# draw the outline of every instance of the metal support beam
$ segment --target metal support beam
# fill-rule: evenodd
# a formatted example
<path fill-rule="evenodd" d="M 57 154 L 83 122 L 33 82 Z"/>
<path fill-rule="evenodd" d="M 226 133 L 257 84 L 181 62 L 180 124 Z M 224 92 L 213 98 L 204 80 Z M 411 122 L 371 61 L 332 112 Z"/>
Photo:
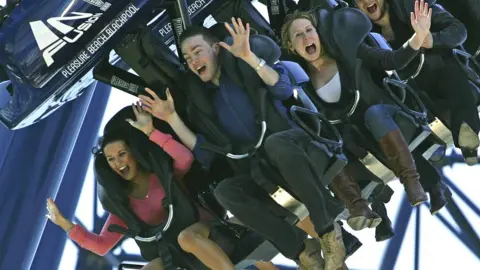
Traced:
<path fill-rule="evenodd" d="M 417 207 L 416 211 L 416 215 L 415 234 L 415 256 L 414 258 L 415 262 L 414 269 L 416 270 L 420 270 L 420 253 L 421 255 L 420 247 L 421 225 L 421 208 L 419 207 Z"/>
<path fill-rule="evenodd" d="M 406 233 L 413 208 L 411 206 L 405 194 L 403 197 L 398 214 L 394 222 L 395 237 L 390 240 L 388 244 L 382 260 L 380 269 L 385 270 L 394 270 L 396 262 Z"/>
<path fill-rule="evenodd" d="M 30 269 L 43 231 L 47 221 L 45 217 L 45 199 L 50 196 L 55 197 L 60 185 L 79 134 L 81 126 L 92 98 L 94 84 L 82 94 L 82 96 L 71 102 L 67 103 L 49 117 L 30 127 L 14 131 L 10 131 L 0 126 L 0 148 L 3 161 L 0 165 L 0 223 L 0 246 L 2 250 L 0 254 L 0 269 Z M 6 140 L 8 145 L 3 144 Z"/>
<path fill-rule="evenodd" d="M 476 256 L 480 259 L 480 239 L 476 232 L 466 218 L 457 205 L 453 199 L 452 201 L 447 204 L 446 207 L 448 211 L 453 218 L 459 226 L 461 230 L 461 235 L 465 235 L 467 242 L 465 243 Z"/>
<path fill-rule="evenodd" d="M 81 126 L 80 132 L 70 159 L 58 193 L 55 199 L 56 203 L 60 208 L 63 214 L 67 219 L 72 220 L 76 209 L 92 154 L 91 151 L 96 142 L 98 132 L 110 94 L 111 87 L 99 82 L 95 87 L 95 91 L 86 116 Z M 67 236 L 59 227 L 52 223 L 48 222 L 43 234 L 31 268 L 33 270 L 56 269 L 59 265 L 67 238 Z"/>

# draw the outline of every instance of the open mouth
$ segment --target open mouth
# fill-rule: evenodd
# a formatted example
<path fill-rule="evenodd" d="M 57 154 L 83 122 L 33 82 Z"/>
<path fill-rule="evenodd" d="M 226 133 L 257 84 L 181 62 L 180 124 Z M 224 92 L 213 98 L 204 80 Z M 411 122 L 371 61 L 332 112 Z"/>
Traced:
<path fill-rule="evenodd" d="M 306 52 L 310 55 L 312 55 L 316 53 L 316 45 L 312 43 L 311 45 L 306 46 Z"/>
<path fill-rule="evenodd" d="M 206 68 L 205 64 L 204 66 L 199 67 L 196 69 L 198 74 L 201 76 L 205 73 L 206 69 Z"/>
<path fill-rule="evenodd" d="M 124 166 L 118 169 L 122 175 L 123 177 L 124 175 L 124 177 L 128 175 L 129 171 L 129 166 L 127 165 Z"/>
<path fill-rule="evenodd" d="M 368 12 L 371 14 L 375 14 L 378 8 L 378 5 L 375 3 L 374 3 L 370 4 L 370 5 L 366 7 Z"/>

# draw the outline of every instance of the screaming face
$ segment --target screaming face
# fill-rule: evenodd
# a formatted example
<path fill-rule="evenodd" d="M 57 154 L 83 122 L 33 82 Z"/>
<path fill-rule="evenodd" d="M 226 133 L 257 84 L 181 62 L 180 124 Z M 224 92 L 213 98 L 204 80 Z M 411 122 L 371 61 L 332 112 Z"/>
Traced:
<path fill-rule="evenodd" d="M 386 12 L 386 7 L 385 0 L 355 0 L 355 2 L 359 9 L 361 10 L 374 22 L 379 20 L 382 19 Z"/>
<path fill-rule="evenodd" d="M 116 141 L 110 143 L 105 146 L 103 150 L 108 163 L 111 169 L 125 180 L 129 181 L 133 180 L 136 176 L 138 172 L 138 168 L 137 163 L 132 154 L 128 146 L 122 141 Z"/>
<path fill-rule="evenodd" d="M 291 23 L 289 30 L 289 36 L 290 42 L 289 44 L 290 50 L 295 52 L 304 59 L 309 62 L 317 60 L 321 55 L 322 48 L 320 41 L 319 36 L 315 28 L 309 20 L 301 18 L 296 20 Z"/>
<path fill-rule="evenodd" d="M 188 65 L 190 70 L 194 73 L 204 82 L 209 82 L 217 76 L 218 72 L 218 59 L 219 45 L 215 43 L 211 45 L 204 39 L 202 35 L 197 35 L 186 39 L 181 45 L 181 50 L 184 57 Z"/>

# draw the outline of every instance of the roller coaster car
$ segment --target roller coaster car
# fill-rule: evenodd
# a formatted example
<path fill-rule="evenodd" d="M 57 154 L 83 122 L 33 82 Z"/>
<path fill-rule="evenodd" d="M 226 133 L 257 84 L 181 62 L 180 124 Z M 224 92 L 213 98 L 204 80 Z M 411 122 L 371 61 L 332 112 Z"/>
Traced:
<path fill-rule="evenodd" d="M 293 82 L 296 86 L 294 96 L 290 102 L 297 105 L 291 106 L 291 115 L 312 137 L 327 146 L 318 148 L 328 160 L 328 168 L 321 182 L 329 183 L 334 176 L 343 168 L 347 161 L 341 151 L 342 142 L 338 132 L 322 115 L 318 113 L 313 105 L 299 85 L 309 79 L 298 64 L 286 61 L 281 63 L 286 67 Z M 114 73 L 122 80 L 130 84 L 132 79 L 138 82 L 142 80 L 147 82 L 156 80 L 163 84 L 163 81 L 159 80 L 165 74 L 171 74 L 178 73 L 181 64 L 170 49 L 161 43 L 152 45 L 151 36 L 147 31 L 116 48 L 119 54 L 134 70 L 141 78 L 133 78 L 134 75 L 120 72 Z M 277 172 L 266 162 L 262 160 L 261 169 L 268 179 L 262 182 L 262 187 L 266 189 L 274 200 L 288 210 L 291 214 L 285 217 L 290 223 L 294 224 L 308 216 L 308 209 L 285 189 L 275 184 L 282 176 Z M 280 53 L 271 48 L 274 42 L 262 36 L 252 35 L 251 40 L 251 48 L 261 49 L 255 53 L 273 63 Z M 256 259 L 271 260 L 278 252 L 270 247 L 268 243 L 264 243 L 245 259 Z M 101 77 L 103 81 L 108 83 L 107 78 L 119 69 L 107 65 L 106 67 L 94 71 L 96 78 Z M 248 157 L 248 154 L 242 155 L 237 155 L 226 152 L 220 153 L 230 158 Z M 212 199 L 211 192 L 204 191 L 199 195 L 201 201 L 206 197 Z M 335 138 L 332 140 L 319 136 L 322 130 Z M 139 269 L 141 265 L 125 265 L 126 269 Z M 174 89 L 177 96 L 186 96 L 178 89 Z M 330 129 L 325 128 L 321 129 L 322 124 Z M 218 25 L 223 28 L 223 23 Z M 150 48 L 155 45 L 155 50 Z M 151 53 L 155 52 L 154 58 Z M 226 42 L 230 42 L 227 37 Z M 124 54 L 128 57 L 123 58 Z"/>
<path fill-rule="evenodd" d="M 357 61 L 355 76 L 356 89 L 351 90 L 355 96 L 345 116 L 328 120 L 334 124 L 341 123 L 355 113 L 358 103 L 363 103 L 368 106 L 377 104 L 379 100 L 387 100 L 398 105 L 402 110 L 395 118 L 409 146 L 410 151 L 419 151 L 418 146 L 425 142 L 430 135 L 431 131 L 427 124 L 427 112 L 421 100 L 411 88 L 396 77 L 387 77 L 383 81 L 383 85 L 372 85 L 373 79 L 368 69 L 362 68 L 361 62 Z M 373 137 L 363 124 L 351 123 L 352 136 L 344 135 L 344 149 L 355 156 L 375 177 L 369 178 L 374 180 L 362 188 L 362 194 L 367 200 L 379 184 L 385 184 L 393 180 L 396 176 L 385 165 L 387 161 Z M 356 57 L 349 55 L 351 46 L 342 46 L 356 41 L 356 37 L 343 33 L 346 29 L 329 29 L 335 26 L 323 27 L 329 21 L 328 13 L 319 11 L 318 20 L 324 17 L 327 22 L 319 21 L 319 29 L 323 45 L 329 47 L 328 51 L 340 58 L 344 58 L 346 64 L 355 65 L 349 60 Z M 341 18 L 353 18 L 359 15 L 357 10 L 351 9 L 344 9 L 346 5 L 339 5 L 332 1 L 325 1 L 319 8 L 337 13 Z M 367 36 L 367 41 L 371 46 L 382 47 L 386 44 L 378 43 L 374 36 Z M 318 107 L 322 107 L 322 101 L 312 92 L 306 92 Z M 414 106 L 408 106 L 404 102 L 407 98 L 411 98 L 418 111 L 410 108 Z M 428 158 L 434 150 L 427 149 L 431 152 L 422 153 Z M 367 31 L 368 25 L 364 27 L 354 31 Z M 342 39 L 342 44 L 334 43 Z M 362 37 L 358 42 L 364 42 Z M 391 74 L 395 76 L 395 72 L 388 72 Z M 337 27 L 343 27 L 339 23 Z"/>
<path fill-rule="evenodd" d="M 152 1 L 142 0 L 134 2 L 118 0 L 114 2 L 102 1 L 78 1 L 66 2 L 59 0 L 51 0 L 31 1 L 25 0 L 21 10 L 16 7 L 2 25 L 0 57 L 6 77 L 10 80 L 12 93 L 11 99 L 7 105 L 0 110 L 0 121 L 10 129 L 19 129 L 35 123 L 46 117 L 65 103 L 76 98 L 82 94 L 83 88 L 94 82 L 94 77 L 98 80 L 135 95 L 142 93 L 145 87 L 153 88 L 163 97 L 166 85 L 171 87 L 179 109 L 185 100 L 178 86 L 178 81 L 182 79 L 183 65 L 175 55 L 175 41 L 179 33 L 174 32 L 179 20 L 186 25 L 190 20 L 197 24 L 211 24 L 216 21 L 226 21 L 233 16 L 240 16 L 251 24 L 258 33 L 271 36 L 273 32 L 261 15 L 248 1 L 190 1 L 187 7 L 184 1 Z M 328 183 L 346 163 L 346 159 L 341 152 L 341 139 L 334 128 L 332 129 L 333 141 L 320 136 L 320 124 L 332 127 L 307 101 L 303 100 L 306 96 L 299 87 L 297 93 L 298 100 L 297 106 L 293 106 L 291 112 L 303 127 L 308 127 L 301 119 L 308 119 L 314 127 L 308 129 L 310 135 L 325 145 L 318 150 L 327 156 L 329 166 L 322 181 Z M 271 183 L 264 183 L 272 197 L 292 213 L 287 219 L 293 224 L 306 217 L 308 213 L 305 207 L 283 189 L 277 186 L 273 178 Z M 269 260 L 279 252 L 274 251 L 269 258 L 264 256 L 257 259 Z M 138 76 L 125 71 L 126 66 L 132 68 Z M 290 69 L 295 69 L 295 63 L 283 63 Z M 117 54 L 111 53 L 114 48 Z M 165 8 L 168 12 L 162 13 Z M 269 48 L 260 44 L 265 49 Z"/>
<path fill-rule="evenodd" d="M 153 35 L 175 51 L 174 33 L 178 23 L 187 18 L 197 24 L 208 23 L 212 16 L 217 20 L 226 21 L 232 16 L 240 16 L 256 22 L 255 29 L 262 34 L 273 35 L 266 21 L 255 9 L 249 1 L 173 0 L 150 1 L 146 0 L 133 1 L 125 0 L 110 1 L 76 0 L 72 1 L 54 0 L 8 1 L 8 5 L 1 9 L 0 61 L 2 68 L 0 72 L 1 80 L 11 82 L 2 86 L 11 96 L 0 103 L 0 122 L 10 129 L 20 129 L 31 125 L 45 118 L 66 103 L 82 95 L 85 87 L 94 82 L 92 70 L 99 62 L 120 66 L 124 64 L 112 49 L 126 38 L 133 38 L 137 35 L 139 26 L 156 25 Z M 139 89 L 134 85 L 126 87 L 128 91 L 138 95 Z M 183 4 L 184 11 L 181 15 L 179 6 Z M 156 89 L 155 84 L 146 85 Z M 117 85 L 125 83 L 117 80 Z"/>
<path fill-rule="evenodd" d="M 440 121 L 439 118 L 444 119 L 449 119 L 449 116 L 452 112 L 446 109 L 448 100 L 436 97 L 432 97 L 420 89 L 415 89 L 421 99 L 425 104 L 428 111 L 429 126 L 432 131 L 432 136 L 427 140 L 431 145 L 425 145 L 420 146 L 426 153 L 424 156 L 428 159 L 429 155 L 433 154 L 437 149 L 449 147 L 453 145 L 453 138 L 449 128 L 451 124 L 447 121 Z M 478 109 L 480 113 L 480 92 L 478 92 L 480 85 L 480 66 L 477 60 L 470 54 L 463 49 L 463 47 L 452 49 L 452 54 L 457 63 L 468 76 L 471 82 L 477 86 L 477 92 L 472 94 L 476 96 L 479 103 Z M 423 53 L 417 56 L 421 58 L 419 67 L 414 75 L 404 80 L 395 75 L 398 80 L 402 81 L 406 84 L 410 80 L 415 78 L 421 71 L 423 64 L 424 55 Z M 372 36 L 383 48 L 390 49 L 390 47 L 384 38 L 379 33 L 372 33 Z"/>
<path fill-rule="evenodd" d="M 452 135 L 442 122 L 428 114 L 427 108 L 430 108 L 428 102 L 426 107 L 424 104 L 423 93 L 417 94 L 418 92 L 411 87 L 408 82 L 416 77 L 420 72 L 423 65 L 424 56 L 423 53 L 420 57 L 420 63 L 415 73 L 406 80 L 402 80 L 399 76 L 396 71 L 386 71 L 388 77 L 383 79 L 383 85 L 390 95 L 401 108 L 415 118 L 425 131 L 423 134 L 423 140 L 413 140 L 413 146 L 411 142 L 408 149 L 413 150 L 418 147 L 417 151 L 421 151 L 424 158 L 428 160 L 436 152 L 440 149 L 444 149 L 447 145 L 446 138 Z M 383 36 L 377 33 L 370 33 L 366 41 L 371 44 L 369 45 L 377 46 L 383 49 L 391 50 L 391 48 Z M 419 108 L 420 112 L 415 112 L 407 107 Z M 409 141 L 409 136 L 407 135 L 406 140 Z M 407 94 L 411 96 L 409 100 Z M 405 137 L 405 132 L 402 131 Z M 402 128 L 401 124 L 398 125 Z"/>

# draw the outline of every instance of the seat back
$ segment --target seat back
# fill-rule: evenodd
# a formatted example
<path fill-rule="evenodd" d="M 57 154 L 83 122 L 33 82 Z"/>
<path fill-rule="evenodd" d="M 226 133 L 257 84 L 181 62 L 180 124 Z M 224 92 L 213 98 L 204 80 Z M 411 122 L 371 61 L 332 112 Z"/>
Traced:
<path fill-rule="evenodd" d="M 341 0 L 299 0 L 298 3 L 298 9 L 302 11 L 307 11 L 315 9 L 318 9 L 333 10 L 337 8 L 346 7 L 347 3 Z"/>
<path fill-rule="evenodd" d="M 258 10 L 250 1 L 227 0 L 221 1 L 213 1 L 211 10 L 210 14 L 215 22 L 230 22 L 232 17 L 241 18 L 244 23 L 249 23 L 251 28 L 255 30 L 256 34 L 265 35 L 271 38 L 275 38 L 275 34 L 269 23 Z M 201 22 L 195 18 L 192 24 L 199 25 L 203 25 L 203 19 Z"/>
<path fill-rule="evenodd" d="M 154 35 L 150 28 L 147 28 L 139 30 L 121 44 L 115 49 L 122 60 L 126 62 L 138 75 L 146 84 L 149 87 L 154 91 L 162 98 L 166 98 L 165 90 L 168 86 L 175 102 L 175 106 L 181 116 L 185 116 L 186 104 L 186 98 L 183 92 L 178 90 L 181 79 L 185 74 L 185 69 L 178 58 L 162 40 L 158 35 Z"/>
<path fill-rule="evenodd" d="M 478 30 L 480 26 L 480 1 L 474 0 L 467 0 L 458 2 L 450 0 L 437 0 L 437 3 L 443 7 L 466 26 L 468 34 L 467 40 L 463 45 L 467 51 L 471 54 L 475 54 L 480 47 L 480 34 Z"/>

